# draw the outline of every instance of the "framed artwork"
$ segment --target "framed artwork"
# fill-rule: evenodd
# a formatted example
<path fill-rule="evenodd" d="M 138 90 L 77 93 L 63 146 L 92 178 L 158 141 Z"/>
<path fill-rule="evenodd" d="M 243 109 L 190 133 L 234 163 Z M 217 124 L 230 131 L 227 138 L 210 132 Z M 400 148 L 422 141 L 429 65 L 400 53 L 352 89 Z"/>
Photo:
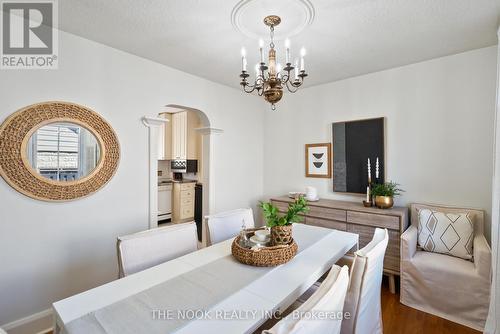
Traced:
<path fill-rule="evenodd" d="M 316 144 L 305 144 L 305 161 L 306 177 L 325 178 L 331 178 L 331 169 L 332 171 L 331 162 L 332 161 L 331 150 L 332 146 L 331 143 L 320 143 Z"/>
<path fill-rule="evenodd" d="M 334 155 L 333 164 L 333 191 L 337 192 L 356 193 L 366 193 L 366 188 L 368 185 L 368 175 L 370 174 L 372 182 L 381 183 L 385 182 L 385 118 L 377 118 L 334 123 L 332 125 L 332 129 L 333 151 Z M 370 171 L 368 171 L 368 158 L 370 161 Z"/>

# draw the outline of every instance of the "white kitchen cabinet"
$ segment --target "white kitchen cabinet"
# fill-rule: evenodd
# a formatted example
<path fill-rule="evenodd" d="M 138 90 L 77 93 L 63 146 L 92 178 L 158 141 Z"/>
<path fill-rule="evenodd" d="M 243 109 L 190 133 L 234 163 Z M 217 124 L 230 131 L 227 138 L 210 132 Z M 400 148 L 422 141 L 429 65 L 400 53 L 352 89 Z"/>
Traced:
<path fill-rule="evenodd" d="M 180 112 L 172 114 L 172 156 L 171 154 L 172 159 L 187 159 L 187 112 Z"/>
<path fill-rule="evenodd" d="M 195 160 L 199 159 L 198 155 L 200 134 L 196 130 L 196 128 L 200 127 L 200 121 L 198 115 L 194 112 L 185 112 L 172 113 L 172 153 L 171 155 L 172 159 L 190 159 Z"/>
<path fill-rule="evenodd" d="M 164 118 L 169 121 L 165 123 L 159 128 L 158 145 L 158 160 L 170 160 L 172 155 L 172 115 L 167 113 L 163 113 L 159 115 L 160 118 Z"/>
<path fill-rule="evenodd" d="M 174 183 L 173 190 L 173 198 L 172 221 L 174 223 L 179 223 L 187 221 L 193 220 L 194 216 L 195 187 L 195 182 L 191 182 L 187 183 Z"/>

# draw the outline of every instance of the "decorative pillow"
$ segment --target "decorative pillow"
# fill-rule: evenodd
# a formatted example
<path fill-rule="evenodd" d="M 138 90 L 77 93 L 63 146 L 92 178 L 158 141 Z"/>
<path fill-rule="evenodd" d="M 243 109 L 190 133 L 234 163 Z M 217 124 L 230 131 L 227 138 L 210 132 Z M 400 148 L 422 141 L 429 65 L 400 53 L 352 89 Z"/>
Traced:
<path fill-rule="evenodd" d="M 468 213 L 445 213 L 437 211 L 433 211 L 428 209 L 423 209 L 418 211 L 418 243 L 421 248 L 426 251 L 441 253 L 462 258 L 468 260 L 472 260 L 473 237 L 473 224 Z"/>

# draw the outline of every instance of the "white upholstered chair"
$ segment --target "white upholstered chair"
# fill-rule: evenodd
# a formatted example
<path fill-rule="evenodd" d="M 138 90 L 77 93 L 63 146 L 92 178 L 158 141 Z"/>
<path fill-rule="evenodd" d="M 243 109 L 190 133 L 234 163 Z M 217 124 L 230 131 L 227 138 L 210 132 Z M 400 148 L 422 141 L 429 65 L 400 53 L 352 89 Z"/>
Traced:
<path fill-rule="evenodd" d="M 244 221 L 246 228 L 253 228 L 255 225 L 253 216 L 253 212 L 251 208 L 243 208 L 211 215 L 206 217 L 208 226 L 210 240 L 210 244 L 214 244 L 233 238 L 239 234 Z"/>
<path fill-rule="evenodd" d="M 119 266 L 119 277 L 127 276 L 197 250 L 198 244 L 197 245 L 196 225 L 194 222 L 186 223 L 152 229 L 118 238 L 117 243 L 117 247 Z"/>
<path fill-rule="evenodd" d="M 478 330 L 482 332 L 488 312 L 491 276 L 491 250 L 483 234 L 484 212 L 480 210 L 446 207 L 433 205 L 411 204 L 411 226 L 401 235 L 401 303 L 417 309 Z M 418 212 L 422 208 L 447 213 L 468 213 L 474 225 L 473 256 L 473 262 L 452 256 L 419 250 L 417 246 L 418 234 Z"/>
<path fill-rule="evenodd" d="M 349 282 L 348 266 L 341 267 L 334 265 L 326 278 L 317 290 L 313 293 L 311 297 L 290 314 L 280 321 L 269 330 L 264 330 L 261 334 L 309 334 L 313 333 L 330 334 L 336 334 L 340 333 L 343 305 Z"/>
<path fill-rule="evenodd" d="M 349 312 L 351 317 L 343 319 L 341 333 L 344 334 L 363 334 L 367 333 L 374 334 L 382 333 L 381 290 L 384 257 L 388 242 L 388 233 L 387 229 L 381 229 L 377 228 L 371 241 L 363 248 L 355 252 L 355 256 L 350 271 L 350 282 L 344 306 L 344 312 Z"/>

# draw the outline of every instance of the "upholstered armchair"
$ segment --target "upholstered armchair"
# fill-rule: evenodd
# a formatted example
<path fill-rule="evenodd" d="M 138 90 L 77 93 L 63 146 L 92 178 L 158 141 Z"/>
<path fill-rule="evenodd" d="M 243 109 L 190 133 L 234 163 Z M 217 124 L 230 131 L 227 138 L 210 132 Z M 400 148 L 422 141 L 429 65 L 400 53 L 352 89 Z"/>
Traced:
<path fill-rule="evenodd" d="M 411 204 L 411 226 L 401 235 L 401 303 L 417 309 L 481 331 L 483 330 L 488 311 L 491 280 L 491 250 L 484 236 L 483 230 L 484 218 L 484 212 L 479 210 L 418 204 Z M 473 252 L 473 262 L 456 257 L 420 250 L 417 244 L 418 236 L 418 211 L 424 209 L 449 213 L 468 213 L 474 227 Z"/>

